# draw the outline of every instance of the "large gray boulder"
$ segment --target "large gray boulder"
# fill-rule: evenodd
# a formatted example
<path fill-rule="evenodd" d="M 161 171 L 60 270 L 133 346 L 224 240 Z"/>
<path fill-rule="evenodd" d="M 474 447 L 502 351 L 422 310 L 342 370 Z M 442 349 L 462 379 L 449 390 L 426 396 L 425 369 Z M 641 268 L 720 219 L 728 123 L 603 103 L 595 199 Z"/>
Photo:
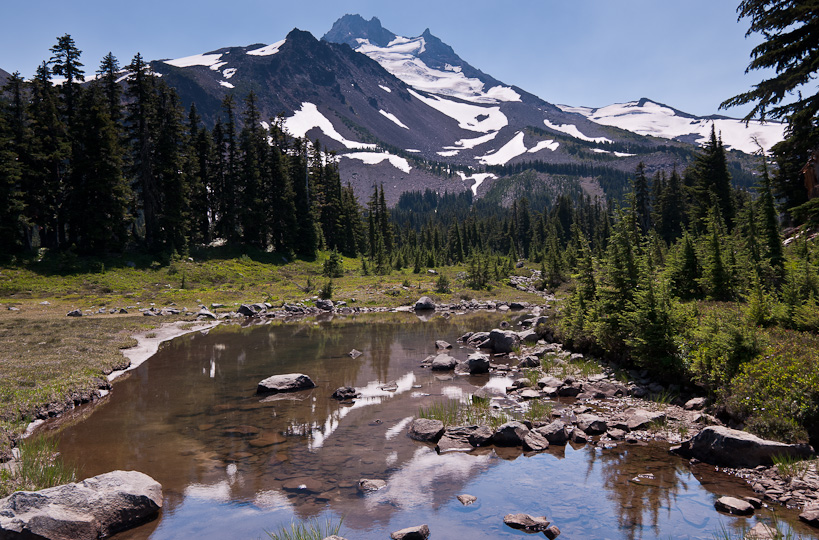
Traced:
<path fill-rule="evenodd" d="M 96 540 L 140 524 L 154 517 L 162 506 L 163 501 L 161 485 L 146 474 L 135 471 L 114 471 L 81 481 L 33 492 L 19 491 L 0 501 L 0 538 L 24 538 L 58 540 Z"/>
<path fill-rule="evenodd" d="M 549 424 L 538 428 L 535 430 L 547 440 L 551 445 L 565 445 L 569 439 L 572 430 L 571 426 L 567 426 L 562 420 L 555 420 Z"/>
<path fill-rule="evenodd" d="M 490 360 L 488 356 L 481 353 L 477 352 L 470 355 L 464 363 L 463 367 L 471 374 L 478 374 L 487 373 L 490 368 Z"/>
<path fill-rule="evenodd" d="M 415 418 L 411 423 L 408 430 L 408 436 L 413 439 L 424 442 L 437 442 L 443 434 L 445 429 L 443 422 L 435 419 L 419 418 Z"/>
<path fill-rule="evenodd" d="M 577 427 L 589 435 L 595 435 L 605 433 L 608 428 L 606 421 L 602 418 L 593 414 L 581 414 L 577 416 Z"/>
<path fill-rule="evenodd" d="M 751 468 L 761 465 L 771 465 L 773 456 L 785 456 L 803 459 L 810 458 L 813 454 L 813 448 L 806 444 L 799 444 L 791 445 L 779 442 L 762 439 L 749 433 L 721 426 L 709 426 L 692 438 L 682 444 L 676 451 L 683 456 L 692 457 L 709 464 L 742 468 Z"/>
<path fill-rule="evenodd" d="M 426 540 L 430 535 L 430 531 L 428 525 L 424 524 L 422 525 L 403 529 L 391 533 L 390 538 L 393 540 Z"/>
<path fill-rule="evenodd" d="M 445 353 L 435 356 L 431 364 L 431 369 L 435 371 L 444 371 L 451 370 L 455 368 L 457 364 L 457 360 Z"/>
<path fill-rule="evenodd" d="M 423 296 L 416 301 L 414 308 L 417 311 L 423 311 L 434 310 L 436 309 L 436 305 L 432 299 L 427 296 Z"/>
<path fill-rule="evenodd" d="M 489 334 L 489 346 L 495 353 L 509 353 L 516 349 L 520 346 L 520 337 L 516 332 L 509 330 L 493 329 Z"/>
<path fill-rule="evenodd" d="M 266 378 L 258 383 L 257 394 L 272 394 L 284 392 L 293 392 L 313 388 L 317 385 L 307 375 L 295 373 L 291 374 L 276 375 Z"/>
<path fill-rule="evenodd" d="M 496 446 L 504 446 L 511 447 L 522 446 L 525 438 L 529 431 L 529 429 L 522 423 L 515 421 L 510 421 L 497 428 L 493 436 L 493 441 Z"/>

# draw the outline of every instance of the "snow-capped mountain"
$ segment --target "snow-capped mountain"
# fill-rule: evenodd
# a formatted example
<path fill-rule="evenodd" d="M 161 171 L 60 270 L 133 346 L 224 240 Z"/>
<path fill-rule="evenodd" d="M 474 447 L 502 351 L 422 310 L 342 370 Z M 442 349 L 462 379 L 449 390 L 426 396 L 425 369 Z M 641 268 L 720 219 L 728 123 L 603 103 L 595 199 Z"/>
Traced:
<path fill-rule="evenodd" d="M 430 188 L 440 191 L 471 189 L 480 196 L 497 176 L 510 173 L 509 166 L 534 162 L 551 166 L 581 165 L 631 173 L 642 160 L 649 171 L 684 164 L 694 151 L 682 132 L 675 141 L 643 136 L 634 125 L 613 126 L 582 108 L 557 107 L 518 87 L 507 85 L 466 63 L 450 47 L 426 30 L 418 37 L 400 37 L 383 28 L 377 18 L 366 20 L 356 15 L 346 15 L 320 40 L 297 28 L 275 43 L 226 48 L 182 58 L 151 62 L 152 69 L 179 92 L 185 106 L 195 102 L 201 115 L 211 124 L 222 114 L 222 101 L 229 93 L 235 96 L 237 115 L 241 119 L 242 100 L 253 90 L 262 118 L 271 119 L 281 115 L 290 134 L 318 141 L 339 155 L 342 179 L 351 182 L 360 196 L 367 197 L 375 184 L 383 183 L 388 198 L 394 202 L 402 191 Z M 663 137 L 668 130 L 658 130 L 656 134 Z"/>
<path fill-rule="evenodd" d="M 747 126 L 744 121 L 719 115 L 704 117 L 697 117 L 643 97 L 639 101 L 611 105 L 599 108 L 558 105 L 562 111 L 577 113 L 599 124 L 614 126 L 640 134 L 676 140 L 701 145 L 709 139 L 713 125 L 727 147 L 751 154 L 757 152 L 759 148 L 757 142 L 767 151 L 776 143 L 784 138 L 785 124 L 778 122 L 768 122 L 750 121 Z"/>

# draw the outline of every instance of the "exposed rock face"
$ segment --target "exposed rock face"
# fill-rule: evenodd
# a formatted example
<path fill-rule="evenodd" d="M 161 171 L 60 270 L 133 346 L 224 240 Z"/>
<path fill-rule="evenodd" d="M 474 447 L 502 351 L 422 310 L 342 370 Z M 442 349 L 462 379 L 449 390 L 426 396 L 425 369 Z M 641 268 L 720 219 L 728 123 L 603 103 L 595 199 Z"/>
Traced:
<path fill-rule="evenodd" d="M 414 309 L 418 311 L 436 310 L 436 305 L 432 299 L 428 296 L 424 296 L 415 302 Z"/>
<path fill-rule="evenodd" d="M 331 300 L 327 299 L 319 299 L 315 301 L 315 306 L 319 309 L 323 311 L 332 311 L 334 308 L 334 304 Z"/>
<path fill-rule="evenodd" d="M 135 526 L 154 517 L 162 506 L 162 486 L 146 474 L 135 471 L 114 471 L 81 481 L 34 492 L 17 492 L 0 501 L 0 538 L 32 538 L 54 540 L 95 540 Z"/>
<path fill-rule="evenodd" d="M 410 527 L 391 533 L 390 538 L 393 540 L 426 540 L 430 535 L 429 526 L 425 524 L 420 526 Z"/>
<path fill-rule="evenodd" d="M 708 426 L 690 440 L 684 442 L 677 452 L 686 457 L 693 457 L 710 464 L 723 466 L 751 468 L 761 465 L 768 465 L 772 463 L 772 455 L 784 455 L 802 459 L 806 459 L 813 455 L 813 448 L 805 444 L 790 445 L 783 443 L 762 439 L 749 433 L 720 426 Z"/>
<path fill-rule="evenodd" d="M 420 418 L 415 418 L 409 426 L 408 435 L 412 439 L 424 442 L 436 442 L 440 439 L 444 432 L 444 424 L 439 420 Z"/>
<path fill-rule="evenodd" d="M 735 515 L 751 516 L 754 512 L 754 508 L 752 504 L 746 501 L 732 497 L 726 497 L 722 497 L 715 502 L 715 508 L 720 511 Z"/>
<path fill-rule="evenodd" d="M 313 388 L 317 385 L 307 375 L 294 373 L 294 374 L 275 375 L 261 381 L 258 385 L 256 394 L 265 394 L 298 391 Z"/>

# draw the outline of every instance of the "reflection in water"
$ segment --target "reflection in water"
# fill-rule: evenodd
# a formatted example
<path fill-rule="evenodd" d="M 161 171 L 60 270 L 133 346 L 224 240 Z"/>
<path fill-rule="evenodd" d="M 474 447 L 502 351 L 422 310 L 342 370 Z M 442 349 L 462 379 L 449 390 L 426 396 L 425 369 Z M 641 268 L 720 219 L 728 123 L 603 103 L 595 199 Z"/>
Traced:
<path fill-rule="evenodd" d="M 466 399 L 480 387 L 502 394 L 512 379 L 503 377 L 434 374 L 419 365 L 440 338 L 453 343 L 464 331 L 496 327 L 501 314 L 486 314 L 422 321 L 409 314 L 224 327 L 179 338 L 163 346 L 157 355 L 117 383 L 114 392 L 95 408 L 76 411 L 82 421 L 62 423 L 60 448 L 65 458 L 80 465 L 82 477 L 119 469 L 141 470 L 158 480 L 164 487 L 165 503 L 160 520 L 116 536 L 123 539 L 207 538 L 255 538 L 292 520 L 328 515 L 343 518 L 350 539 L 384 538 L 390 531 L 426 522 L 437 537 L 450 530 L 478 539 L 521 536 L 501 523 L 504 513 L 521 512 L 550 516 L 570 538 L 662 538 L 686 536 L 707 538 L 720 522 L 735 523 L 713 511 L 713 495 L 701 486 L 682 463 L 666 456 L 664 448 L 626 446 L 605 452 L 591 447 L 557 448 L 530 457 L 518 449 L 483 449 L 467 454 L 437 455 L 432 448 L 405 437 L 406 427 L 420 407 L 451 399 Z M 256 397 L 256 384 L 272 374 L 305 372 L 318 384 L 314 390 Z M 340 403 L 330 397 L 339 386 L 354 386 L 363 395 L 352 404 Z M 363 496 L 356 488 L 361 477 L 387 480 L 386 488 Z M 464 508 L 454 497 L 465 492 L 478 496 L 478 503 Z M 470 351 L 456 348 L 448 353 L 464 360 Z M 354 347 L 365 354 L 354 360 L 347 354 Z"/>

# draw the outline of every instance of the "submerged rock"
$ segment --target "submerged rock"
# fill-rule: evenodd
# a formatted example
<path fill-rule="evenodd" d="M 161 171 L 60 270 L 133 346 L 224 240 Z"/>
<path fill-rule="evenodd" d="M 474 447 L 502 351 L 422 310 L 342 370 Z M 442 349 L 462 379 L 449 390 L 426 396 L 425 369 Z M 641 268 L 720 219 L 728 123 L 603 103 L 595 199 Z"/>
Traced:
<path fill-rule="evenodd" d="M 518 513 L 514 514 L 507 514 L 504 518 L 504 523 L 508 526 L 515 529 L 520 529 L 532 532 L 543 532 L 549 527 L 550 523 L 546 517 L 537 517 L 522 513 Z"/>
<path fill-rule="evenodd" d="M 163 501 L 161 485 L 149 476 L 136 471 L 114 471 L 77 482 L 33 492 L 19 491 L 0 501 L 0 538 L 35 538 L 53 540 L 95 540 L 138 525 L 154 517 L 162 506 Z"/>
<path fill-rule="evenodd" d="M 263 394 L 298 391 L 313 388 L 317 385 L 307 375 L 294 373 L 294 374 L 275 375 L 263 380 L 258 383 L 257 394 Z"/>
<path fill-rule="evenodd" d="M 385 488 L 387 484 L 384 480 L 376 479 L 361 479 L 358 483 L 358 491 L 363 492 L 367 492 L 376 491 Z"/>
<path fill-rule="evenodd" d="M 351 400 L 361 396 L 361 394 L 353 387 L 346 386 L 344 387 L 340 387 L 333 393 L 331 397 L 338 400 L 342 401 Z"/>
<path fill-rule="evenodd" d="M 447 354 L 443 353 L 436 356 L 433 360 L 431 364 L 431 369 L 434 371 L 444 371 L 453 370 L 458 363 L 456 359 Z"/>

